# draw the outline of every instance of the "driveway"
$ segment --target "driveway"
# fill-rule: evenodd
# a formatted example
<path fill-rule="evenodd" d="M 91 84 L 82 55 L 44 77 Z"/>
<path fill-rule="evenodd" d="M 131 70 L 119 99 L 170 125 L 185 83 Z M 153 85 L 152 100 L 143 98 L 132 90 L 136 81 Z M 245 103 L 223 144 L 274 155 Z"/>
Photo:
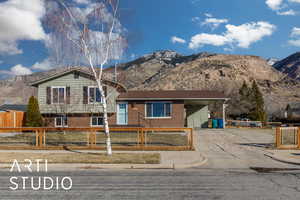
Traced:
<path fill-rule="evenodd" d="M 280 168 L 287 168 L 300 167 L 298 166 L 290 165 L 275 161 L 264 155 L 269 153 L 268 151 L 268 147 L 272 147 L 274 143 L 274 138 L 275 130 L 265 129 L 227 129 L 223 130 L 219 129 L 214 130 L 212 129 L 204 129 L 198 131 L 196 136 L 198 143 L 196 148 L 208 158 L 208 162 L 201 168 L 241 168 L 241 169 L 253 167 Z"/>

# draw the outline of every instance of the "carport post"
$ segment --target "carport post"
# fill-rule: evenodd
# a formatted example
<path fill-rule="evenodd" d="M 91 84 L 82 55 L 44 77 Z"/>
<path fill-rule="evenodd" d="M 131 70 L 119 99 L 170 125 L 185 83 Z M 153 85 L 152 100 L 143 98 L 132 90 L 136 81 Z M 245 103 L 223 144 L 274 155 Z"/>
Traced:
<path fill-rule="evenodd" d="M 227 128 L 226 127 L 226 111 L 227 103 L 226 105 L 224 101 L 223 106 L 223 129 Z"/>

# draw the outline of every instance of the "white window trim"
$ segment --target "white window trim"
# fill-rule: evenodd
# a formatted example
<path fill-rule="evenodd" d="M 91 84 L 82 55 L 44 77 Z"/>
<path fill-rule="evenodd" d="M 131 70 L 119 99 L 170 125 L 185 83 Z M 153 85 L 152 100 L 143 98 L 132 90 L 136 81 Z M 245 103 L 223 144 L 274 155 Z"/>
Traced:
<path fill-rule="evenodd" d="M 102 116 L 103 117 L 99 116 L 91 116 L 90 119 L 90 127 L 104 127 L 104 123 L 103 125 L 93 125 L 92 122 L 93 117 L 94 117 L 101 118 L 99 117 L 103 118 L 103 123 L 104 121 L 104 117 Z M 98 121 L 98 120 L 97 119 L 97 121 Z"/>
<path fill-rule="evenodd" d="M 55 117 L 55 123 L 54 121 L 55 125 L 54 123 L 55 127 L 62 128 L 67 128 L 68 126 L 68 117 L 67 116 L 61 116 L 59 117 Z M 58 126 L 56 122 L 57 118 L 63 118 L 64 118 L 65 117 L 67 118 L 67 125 L 65 126 L 63 125 L 64 123 L 63 119 L 62 120 L 62 124 L 61 126 Z"/>
<path fill-rule="evenodd" d="M 61 105 L 66 104 L 66 86 L 51 86 L 51 104 L 57 105 Z M 64 88 L 64 103 L 60 103 L 58 102 L 59 103 L 54 103 L 53 100 L 53 92 L 54 94 L 53 89 L 55 89 L 56 88 L 60 89 L 58 88 Z M 59 97 L 59 91 L 58 93 L 58 99 Z"/>
<path fill-rule="evenodd" d="M 148 101 L 146 102 L 145 103 L 145 119 L 172 119 L 173 107 L 173 102 L 171 101 Z M 147 117 L 147 104 L 149 103 L 170 103 L 170 116 L 164 117 Z M 152 110 L 153 112 L 153 109 Z"/>
<path fill-rule="evenodd" d="M 101 102 L 90 102 L 90 88 L 96 88 L 96 89 L 99 87 L 95 86 L 88 86 L 88 104 L 102 104 L 103 103 L 103 99 L 101 95 L 100 94 Z M 96 95 L 96 91 L 95 94 Z M 96 98 L 96 96 L 94 97 Z"/>
<path fill-rule="evenodd" d="M 117 125 L 128 125 L 128 102 L 118 102 L 117 105 Z M 126 113 L 127 111 L 126 118 L 126 123 L 122 124 L 124 123 L 121 124 L 119 121 L 119 116 L 118 118 L 119 114 L 119 104 L 126 104 Z"/>

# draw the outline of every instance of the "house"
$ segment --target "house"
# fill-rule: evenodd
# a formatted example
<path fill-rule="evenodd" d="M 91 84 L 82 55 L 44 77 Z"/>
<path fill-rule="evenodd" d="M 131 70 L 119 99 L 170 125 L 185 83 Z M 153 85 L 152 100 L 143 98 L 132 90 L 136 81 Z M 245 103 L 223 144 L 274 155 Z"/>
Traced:
<path fill-rule="evenodd" d="M 294 104 L 289 104 L 286 109 L 285 112 L 285 118 L 290 119 L 300 119 L 300 107 L 299 103 L 292 103 Z"/>
<path fill-rule="evenodd" d="M 22 127 L 23 125 L 25 114 L 27 107 L 26 105 L 17 105 L 9 104 L 5 104 L 0 106 L 0 128 Z"/>
<path fill-rule="evenodd" d="M 208 123 L 210 105 L 214 105 L 218 104 L 219 106 L 215 113 L 218 113 L 218 117 L 224 119 L 225 115 L 224 104 L 228 99 L 221 92 L 207 91 L 128 91 L 122 84 L 107 80 L 103 80 L 104 89 L 107 100 L 108 119 L 110 126 L 130 126 L 153 127 L 207 127 Z M 34 82 L 31 85 L 38 88 L 38 99 L 41 113 L 45 120 L 46 126 L 57 127 L 95 127 L 103 125 L 103 110 L 101 97 L 92 74 L 88 71 L 76 68 L 72 68 L 65 71 Z"/>

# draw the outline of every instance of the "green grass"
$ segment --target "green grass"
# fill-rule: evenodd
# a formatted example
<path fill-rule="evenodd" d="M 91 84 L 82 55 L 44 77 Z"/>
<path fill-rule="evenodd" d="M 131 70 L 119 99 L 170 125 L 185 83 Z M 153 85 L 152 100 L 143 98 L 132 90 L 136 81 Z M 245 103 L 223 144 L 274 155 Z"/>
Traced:
<path fill-rule="evenodd" d="M 46 132 L 46 145 L 49 146 L 75 145 L 76 146 L 87 146 L 87 133 L 79 132 Z M 171 133 L 173 134 L 167 133 L 168 134 L 153 132 L 155 133 L 149 132 L 146 135 L 146 145 L 165 146 L 182 146 L 187 145 L 187 136 L 179 133 Z M 135 132 L 111 132 L 111 140 L 113 146 L 136 146 L 138 142 L 138 134 Z M 26 144 L 29 145 L 35 145 L 35 133 L 23 133 L 18 135 L 6 137 L 0 137 L 0 145 L 9 145 L 7 144 L 16 145 Z M 106 137 L 104 133 L 97 133 L 96 137 L 97 141 L 97 145 L 105 145 Z"/>

